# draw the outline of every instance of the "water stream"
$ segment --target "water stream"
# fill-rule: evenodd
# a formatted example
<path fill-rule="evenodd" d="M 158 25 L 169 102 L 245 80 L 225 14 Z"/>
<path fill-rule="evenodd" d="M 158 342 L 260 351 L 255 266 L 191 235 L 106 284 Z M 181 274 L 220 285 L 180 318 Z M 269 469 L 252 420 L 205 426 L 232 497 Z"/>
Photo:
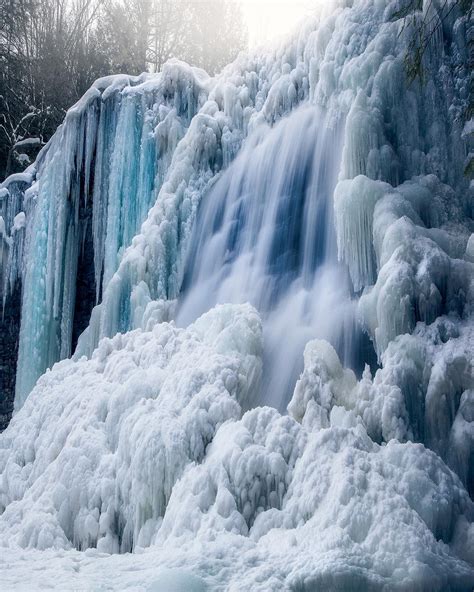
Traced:
<path fill-rule="evenodd" d="M 185 325 L 219 302 L 251 302 L 264 318 L 264 374 L 260 398 L 253 404 L 267 404 L 284 410 L 290 398 L 297 378 L 302 369 L 304 345 L 312 338 L 324 338 L 333 344 L 345 364 L 358 370 L 365 358 L 366 341 L 356 323 L 355 305 L 347 270 L 338 260 L 333 218 L 333 194 L 339 171 L 343 124 L 329 119 L 319 108 L 306 106 L 295 111 L 271 129 L 263 126 L 251 135 L 235 161 L 222 175 L 201 203 L 189 252 L 177 319 L 178 325 Z"/>

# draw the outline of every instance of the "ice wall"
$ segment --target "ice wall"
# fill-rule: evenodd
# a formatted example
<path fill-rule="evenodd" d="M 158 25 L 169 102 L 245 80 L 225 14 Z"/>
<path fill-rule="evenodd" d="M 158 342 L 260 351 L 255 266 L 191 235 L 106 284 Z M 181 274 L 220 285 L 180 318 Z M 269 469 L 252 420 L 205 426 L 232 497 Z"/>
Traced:
<path fill-rule="evenodd" d="M 20 407 L 39 376 L 56 361 L 71 355 L 74 328 L 80 320 L 77 306 L 82 304 L 85 295 L 77 292 L 82 279 L 87 282 L 86 309 L 81 331 L 87 326 L 92 306 L 100 300 L 102 292 L 116 269 L 122 252 L 131 242 L 161 186 L 175 148 L 206 95 L 207 74 L 178 63 L 169 63 L 158 77 L 133 78 L 122 76 L 99 80 L 67 115 L 65 121 L 28 174 L 31 187 L 25 192 L 21 190 L 28 176 L 8 179 L 3 185 L 7 228 L 13 228 L 12 246 L 2 276 L 7 296 L 17 278 L 22 278 L 23 292 L 16 389 L 16 407 Z M 26 211 L 27 248 L 23 257 L 23 233 L 17 233 L 12 219 L 18 211 Z M 81 277 L 81 263 L 85 278 Z"/>
<path fill-rule="evenodd" d="M 341 171 L 343 179 L 361 174 L 396 185 L 417 174 L 432 173 L 457 190 L 462 190 L 462 170 L 467 144 L 461 137 L 468 94 L 466 20 L 454 9 L 427 50 L 424 67 L 430 72 L 425 86 L 405 84 L 402 54 L 411 31 L 398 20 L 390 18 L 398 4 L 366 2 L 350 7 L 338 2 L 325 8 L 319 17 L 283 46 L 260 55 L 242 56 L 216 79 L 177 63 L 167 65 L 161 75 L 134 80 L 123 76 L 100 81 L 70 113 L 35 170 L 38 211 L 26 221 L 32 238 L 30 251 L 45 264 L 30 271 L 24 262 L 24 292 L 17 385 L 18 407 L 42 372 L 56 360 L 71 354 L 78 258 L 86 235 L 93 242 L 93 290 L 103 303 L 93 311 L 90 326 L 79 341 L 78 354 L 91 354 L 99 339 L 140 324 L 140 312 L 155 298 L 175 298 L 180 290 L 191 232 L 199 203 L 214 176 L 233 159 L 245 135 L 265 122 L 271 125 L 303 101 L 317 104 L 327 110 L 329 119 L 346 116 Z M 376 274 L 370 244 L 370 219 L 364 223 L 355 236 L 338 228 L 339 252 L 353 272 L 352 256 L 367 258 L 361 279 L 373 283 Z M 43 238 L 48 223 L 53 230 L 48 241 Z M 428 8 L 434 22 L 439 5 Z M 355 290 L 359 290 L 362 284 L 352 272 Z M 92 202 L 92 212 L 84 212 Z M 53 229 L 51 219 L 59 220 Z M 26 254 L 24 261 L 34 260 Z"/>
<path fill-rule="evenodd" d="M 327 111 L 329 120 L 346 115 L 346 122 L 342 153 L 341 177 L 350 179 L 360 174 L 396 185 L 418 174 L 433 173 L 460 192 L 467 208 L 467 185 L 462 175 L 467 143 L 461 138 L 468 94 L 467 54 L 463 39 L 467 19 L 455 21 L 456 11 L 451 12 L 450 20 L 454 33 L 447 27 L 446 38 L 437 36 L 428 51 L 425 66 L 432 74 L 426 86 L 407 86 L 402 57 L 408 34 L 399 21 L 391 22 L 389 18 L 396 8 L 396 3 L 387 5 L 363 2 L 352 10 L 339 3 L 315 31 L 310 25 L 286 46 L 264 57 L 241 58 L 217 79 L 195 127 L 191 126 L 179 147 L 170 168 L 168 180 L 133 245 L 125 254 L 109 291 L 104 293 L 104 304 L 93 312 L 90 327 L 79 343 L 79 352 L 90 354 L 101 335 L 111 335 L 118 329 L 118 318 L 137 318 L 134 314 L 139 299 L 132 296 L 134 287 L 144 281 L 151 300 L 164 297 L 174 298 L 179 294 L 192 225 L 197 207 L 211 177 L 213 160 L 209 161 L 208 151 L 233 155 L 243 136 L 263 123 L 272 124 L 302 102 L 320 105 Z M 358 252 L 357 239 L 338 232 L 341 258 L 347 259 L 344 248 Z M 361 228 L 361 236 L 370 237 L 370 226 Z M 146 307 L 146 302 L 139 301 L 140 311 Z M 375 278 L 375 268 L 370 275 L 371 284 Z M 353 277 L 356 291 L 361 287 Z M 449 44 L 449 53 L 444 50 L 444 43 Z"/>

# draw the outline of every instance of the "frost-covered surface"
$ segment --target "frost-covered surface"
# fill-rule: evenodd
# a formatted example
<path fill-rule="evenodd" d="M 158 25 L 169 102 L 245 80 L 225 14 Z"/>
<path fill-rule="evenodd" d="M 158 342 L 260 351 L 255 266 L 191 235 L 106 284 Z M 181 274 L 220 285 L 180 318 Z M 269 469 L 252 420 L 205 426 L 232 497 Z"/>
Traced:
<path fill-rule="evenodd" d="M 403 56 L 411 29 L 391 17 L 401 3 L 362 0 L 329 2 L 318 17 L 281 47 L 253 56 L 242 56 L 214 79 L 174 61 L 159 76 L 100 80 L 68 115 L 61 129 L 24 175 L 8 179 L 0 190 L 4 293 L 21 277 L 23 292 L 16 415 L 1 437 L 0 532 L 5 589 L 14 588 L 34 569 L 40 585 L 61 588 L 161 590 L 339 590 L 470 591 L 474 586 L 473 466 L 474 436 L 474 245 L 471 185 L 464 174 L 473 128 L 466 120 L 470 79 L 466 40 L 473 25 L 455 7 L 431 41 L 424 58 L 425 84 L 406 84 Z M 184 296 L 209 307 L 222 300 L 256 304 L 266 328 L 271 317 L 290 352 L 294 325 L 307 329 L 303 371 L 297 383 L 285 390 L 288 414 L 254 404 L 262 401 L 259 378 L 275 348 L 270 353 L 258 313 L 248 304 L 217 307 L 187 327 L 177 328 L 171 320 L 185 311 L 181 289 L 187 266 L 190 279 Z M 337 347 L 330 330 L 343 303 L 371 339 L 379 364 L 358 376 Z M 26 399 L 38 376 L 53 362 L 72 353 L 77 282 L 90 276 L 79 270 L 83 245 L 91 245 L 94 311 L 74 355 L 43 375 Z M 269 280 L 289 286 L 296 276 L 302 298 L 262 306 Z M 320 226 L 335 225 L 334 248 L 316 250 L 294 238 Z M 333 202 L 318 190 L 329 169 L 324 163 L 339 163 Z M 444 1 L 424 2 L 425 17 L 435 24 Z M 274 359 L 279 376 L 290 376 L 292 364 L 286 354 Z M 314 203 L 327 209 L 319 226 L 312 226 Z M 320 270 L 339 264 L 342 273 L 331 281 Z M 212 218 L 196 243 L 192 232 L 206 221 L 206 213 Z M 327 142 L 336 121 L 343 140 Z M 320 168 L 299 166 L 309 152 Z M 213 290 L 200 281 L 209 267 Z M 307 312 L 317 296 L 326 306 Z M 315 123 L 301 113 L 324 113 Z M 217 200 L 200 207 L 202 197 Z M 252 248 L 238 249 L 239 240 Z"/>
<path fill-rule="evenodd" d="M 129 551 L 134 545 L 147 546 L 165 510 L 174 485 L 187 465 L 201 460 L 219 425 L 226 420 L 239 418 L 241 407 L 258 387 L 261 368 L 261 331 L 259 317 L 248 307 L 234 309 L 228 305 L 210 312 L 185 331 L 168 324 L 159 324 L 150 332 L 136 331 L 103 341 L 90 360 L 64 361 L 43 376 L 29 398 L 21 415 L 15 417 L 2 440 L 0 500 L 2 513 L 1 540 L 38 548 L 75 546 L 83 550 L 93 545 L 105 552 Z"/>
<path fill-rule="evenodd" d="M 266 406 L 242 413 L 242 406 L 257 388 L 261 369 L 261 324 L 252 307 L 223 305 L 206 314 L 186 330 L 164 322 L 148 332 L 139 330 L 102 341 L 90 360 L 63 361 L 43 376 L 2 438 L 0 500 L 4 510 L 0 523 L 0 543 L 11 548 L 61 549 L 97 547 L 83 555 L 64 551 L 44 554 L 49 566 L 40 584 L 51 583 L 53 570 L 62 573 L 75 563 L 81 575 L 68 575 L 67 588 L 86 585 L 105 586 L 150 589 L 161 581 L 150 565 L 184 570 L 212 589 L 312 589 L 315 585 L 339 591 L 349 584 L 364 589 L 468 590 L 474 580 L 471 566 L 473 504 L 458 478 L 436 454 L 417 444 L 392 441 L 380 447 L 366 433 L 363 409 L 353 409 L 348 396 L 356 380 L 342 369 L 335 351 L 325 341 L 310 342 L 305 357 L 305 371 L 296 388 L 287 417 Z M 23 552 L 13 559 L 9 549 L 2 549 L 6 586 L 13 585 Z M 116 562 L 105 554 L 151 546 L 152 551 Z M 118 582 L 112 572 L 119 569 L 123 579 L 131 561 L 139 574 Z M 34 553 L 24 556 L 34 563 L 38 560 Z"/>
<path fill-rule="evenodd" d="M 123 76 L 101 79 L 69 113 L 63 126 L 27 173 L 37 179 L 27 193 L 36 213 L 27 216 L 28 251 L 43 264 L 32 266 L 33 256 L 11 257 L 8 275 L 23 275 L 22 323 L 16 392 L 18 408 L 41 373 L 55 361 L 71 354 L 78 258 L 88 232 L 93 242 L 93 290 L 102 303 L 93 311 L 90 326 L 79 341 L 79 354 L 90 355 L 101 337 L 130 329 L 137 318 L 135 290 L 140 283 L 146 284 L 148 299 L 175 298 L 179 293 L 190 236 L 199 202 L 215 175 L 232 160 L 247 134 L 265 122 L 271 124 L 301 103 L 312 102 L 347 118 L 340 176 L 350 179 L 360 174 L 396 185 L 416 175 L 431 173 L 463 194 L 464 207 L 468 201 L 462 175 L 468 137 L 463 119 L 468 103 L 469 82 L 466 20 L 454 9 L 428 49 L 424 66 L 430 72 L 425 86 L 406 85 L 402 55 L 411 31 L 407 27 L 399 37 L 402 22 L 389 19 L 399 4 L 362 0 L 352 7 L 337 1 L 327 4 L 320 16 L 286 44 L 265 54 L 242 56 L 214 79 L 179 62 L 168 63 L 161 74 L 134 79 Z M 351 266 L 351 257 L 371 257 L 359 249 L 356 236 L 340 234 L 341 254 Z M 376 271 L 368 259 L 362 277 L 373 283 Z M 428 19 L 436 23 L 438 3 L 428 2 Z M 8 206 L 10 219 L 19 211 L 13 202 Z M 8 180 L 10 188 L 27 179 Z M 353 275 L 356 291 L 363 284 Z M 93 211 L 87 215 L 87 204 L 91 202 Z"/>

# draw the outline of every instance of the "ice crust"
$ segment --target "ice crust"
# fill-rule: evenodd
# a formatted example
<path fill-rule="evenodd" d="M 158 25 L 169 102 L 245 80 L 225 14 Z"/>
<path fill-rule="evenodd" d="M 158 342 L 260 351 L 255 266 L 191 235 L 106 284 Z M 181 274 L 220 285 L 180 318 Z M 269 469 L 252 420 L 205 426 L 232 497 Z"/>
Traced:
<path fill-rule="evenodd" d="M 258 316 L 248 308 L 236 309 L 224 306 L 205 315 L 186 331 L 165 323 L 159 324 L 149 333 L 138 330 L 103 341 L 90 360 L 63 361 L 41 378 L 25 406 L 26 423 L 16 416 L 2 442 L 1 474 L 2 539 L 37 548 L 77 546 L 80 550 L 93 546 L 105 552 L 129 551 L 135 544 L 145 546 L 164 513 L 173 487 L 186 465 L 202 458 L 219 425 L 227 419 L 239 417 L 241 407 L 257 388 L 260 372 L 261 329 Z"/>
<path fill-rule="evenodd" d="M 13 176 L 3 184 L 13 198 L 2 200 L 7 232 L 16 213 L 26 211 L 26 241 L 10 252 L 4 282 L 23 276 L 22 318 L 15 404 L 18 409 L 42 372 L 59 359 L 70 356 L 74 315 L 76 270 L 87 232 L 92 232 L 97 306 L 78 346 L 78 355 L 91 355 L 100 338 L 140 326 L 134 294 L 139 285 L 146 285 L 150 300 L 176 298 L 180 290 L 189 241 L 199 203 L 220 170 L 228 166 L 248 134 L 265 123 L 271 125 L 302 103 L 312 102 L 328 110 L 328 120 L 342 114 L 346 119 L 341 171 L 343 180 L 362 175 L 396 185 L 416 175 L 432 173 L 462 196 L 463 208 L 468 206 L 467 187 L 462 175 L 468 141 L 462 115 L 468 100 L 467 50 L 464 40 L 469 23 L 453 9 L 441 36 L 437 35 L 427 51 L 424 65 L 430 72 L 426 86 L 406 85 L 402 55 L 410 30 L 399 31 L 403 23 L 390 19 L 398 4 L 362 0 L 354 4 L 334 1 L 321 8 L 321 14 L 281 46 L 253 55 L 243 55 L 212 80 L 204 72 L 176 61 L 167 63 L 160 75 L 138 77 L 116 76 L 99 80 L 68 114 L 62 127 L 25 174 Z M 369 230 L 372 213 L 359 211 L 361 227 L 356 235 L 337 220 L 340 255 L 348 263 L 356 290 L 376 280 Z M 425 6 L 435 24 L 440 3 Z M 92 221 L 83 220 L 83 212 L 92 201 Z M 362 259 L 356 271 L 352 258 Z M 33 187 L 24 192 L 28 178 Z M 40 260 L 44 264 L 32 266 L 32 260 Z"/>
<path fill-rule="evenodd" d="M 309 589 L 319 586 L 338 591 L 355 582 L 360 589 L 427 590 L 468 590 L 474 579 L 471 566 L 473 505 L 460 480 L 435 453 L 418 444 L 393 440 L 381 446 L 368 437 L 363 411 L 350 396 L 357 383 L 352 372 L 343 369 L 333 348 L 325 341 L 309 342 L 305 354 L 305 370 L 297 386 L 287 416 L 269 407 L 252 409 L 242 416 L 242 407 L 257 388 L 261 370 L 262 339 L 260 319 L 252 306 L 222 304 L 187 329 L 178 329 L 171 323 L 158 324 L 150 331 L 137 330 L 102 341 L 91 359 L 64 360 L 42 377 L 1 439 L 0 526 L 0 541 L 8 558 L 14 548 L 56 549 L 55 561 L 77 557 L 70 549 L 97 549 L 77 559 L 82 563 L 94 557 L 96 585 L 105 580 L 108 568 L 104 553 L 152 548 L 137 560 L 190 571 L 190 575 L 165 573 L 161 581 L 145 568 L 135 583 L 138 589 L 159 589 L 162 582 L 192 582 L 215 589 L 237 590 L 242 584 L 256 590 Z"/>
<path fill-rule="evenodd" d="M 255 55 L 242 55 L 215 78 L 174 60 L 157 76 L 102 78 L 68 114 L 62 127 L 25 173 L 8 178 L 0 189 L 0 251 L 4 297 L 20 278 L 23 290 L 16 410 L 10 426 L 0 437 L 0 583 L 4 589 L 21 589 L 33 569 L 39 585 L 59 589 L 195 590 L 470 591 L 474 586 L 474 459 L 474 292 L 473 189 L 463 174 L 473 124 L 462 123 L 469 94 L 467 31 L 473 25 L 454 8 L 424 55 L 427 83 L 407 85 L 402 57 L 410 32 L 391 17 L 400 3 L 372 0 L 327 2 L 320 14 L 284 44 Z M 200 201 L 222 179 L 249 136 L 269 137 L 278 121 L 307 103 L 325 112 L 324 121 L 344 120 L 339 178 L 334 194 L 334 222 L 339 260 L 346 266 L 359 323 L 372 340 L 379 366 L 360 375 L 343 366 L 333 345 L 319 338 L 306 343 L 303 371 L 296 384 L 286 414 L 269 407 L 256 407 L 265 352 L 260 316 L 249 304 L 217 306 L 185 329 L 173 323 Z M 70 356 L 77 264 L 86 233 L 93 236 L 96 307 L 72 359 L 54 363 Z M 444 2 L 423 3 L 434 24 Z M 88 208 L 93 208 L 87 224 L 80 222 Z"/>

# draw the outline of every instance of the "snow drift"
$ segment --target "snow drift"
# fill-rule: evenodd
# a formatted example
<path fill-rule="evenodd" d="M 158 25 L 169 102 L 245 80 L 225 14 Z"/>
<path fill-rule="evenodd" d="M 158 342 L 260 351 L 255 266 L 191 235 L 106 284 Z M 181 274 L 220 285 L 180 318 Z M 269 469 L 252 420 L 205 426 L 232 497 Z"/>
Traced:
<path fill-rule="evenodd" d="M 2 294 L 12 334 L 20 333 L 14 417 L 0 439 L 0 544 L 11 569 L 4 582 L 14 589 L 28 567 L 48 562 L 41 585 L 143 589 L 310 590 L 471 590 L 474 584 L 473 468 L 474 432 L 474 370 L 472 188 L 463 172 L 470 140 L 468 123 L 469 82 L 467 37 L 473 25 L 457 6 L 441 21 L 444 3 L 427 2 L 418 17 L 438 25 L 423 59 L 426 84 L 408 84 L 402 59 L 411 30 L 394 17 L 400 2 L 335 1 L 279 48 L 241 57 L 215 78 L 174 60 L 159 75 L 101 79 L 68 114 L 63 125 L 25 174 L 7 179 L 1 189 Z"/>

